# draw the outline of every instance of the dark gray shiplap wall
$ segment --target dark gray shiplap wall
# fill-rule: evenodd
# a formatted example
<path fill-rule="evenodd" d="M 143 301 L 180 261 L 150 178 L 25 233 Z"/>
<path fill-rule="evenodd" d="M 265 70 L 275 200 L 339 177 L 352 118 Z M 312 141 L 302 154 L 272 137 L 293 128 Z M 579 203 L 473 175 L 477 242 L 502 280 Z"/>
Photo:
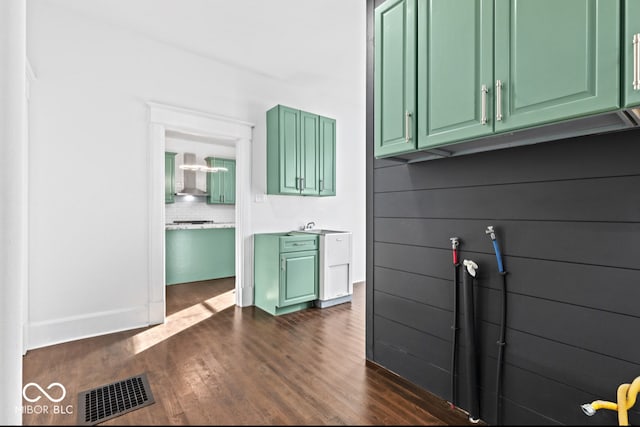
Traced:
<path fill-rule="evenodd" d="M 502 421 L 506 424 L 532 424 L 617 425 L 616 413 L 602 410 L 590 418 L 583 414 L 578 405 L 598 399 L 615 401 L 618 384 L 631 382 L 640 371 L 640 130 L 589 136 L 408 165 L 373 158 L 373 0 L 367 1 L 367 358 L 402 376 L 446 400 L 450 399 L 450 374 L 453 270 L 449 237 L 461 237 L 461 258 L 474 260 L 479 266 L 476 284 L 477 323 L 479 344 L 481 418 L 488 423 L 495 423 L 495 382 L 501 282 L 491 241 L 484 231 L 489 224 L 495 227 L 504 258 L 508 290 Z M 459 360 L 458 405 L 467 408 L 463 345 Z M 630 413 L 630 424 L 640 423 L 638 404 Z"/>

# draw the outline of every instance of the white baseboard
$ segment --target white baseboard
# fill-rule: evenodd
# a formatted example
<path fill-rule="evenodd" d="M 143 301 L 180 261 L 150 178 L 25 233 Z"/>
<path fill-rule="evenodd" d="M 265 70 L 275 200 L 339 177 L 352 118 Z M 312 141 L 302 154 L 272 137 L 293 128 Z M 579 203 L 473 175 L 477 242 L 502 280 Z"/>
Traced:
<path fill-rule="evenodd" d="M 31 322 L 27 325 L 28 329 L 26 350 L 30 350 L 51 345 L 127 330 L 148 326 L 150 313 L 147 305 L 134 307 L 70 317 L 43 322 Z"/>

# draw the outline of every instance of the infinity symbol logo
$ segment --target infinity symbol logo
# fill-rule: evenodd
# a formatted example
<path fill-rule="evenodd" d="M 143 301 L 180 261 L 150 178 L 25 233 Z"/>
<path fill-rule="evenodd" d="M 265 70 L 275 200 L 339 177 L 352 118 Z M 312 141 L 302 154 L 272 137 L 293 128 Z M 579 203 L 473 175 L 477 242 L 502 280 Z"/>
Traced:
<path fill-rule="evenodd" d="M 27 395 L 27 389 L 30 387 L 34 387 L 40 391 L 40 393 L 46 397 L 52 402 L 56 403 L 61 401 L 65 398 L 66 394 L 66 390 L 64 386 L 57 382 L 52 383 L 47 386 L 47 390 L 49 390 L 53 387 L 59 387 L 62 391 L 62 396 L 56 399 L 47 393 L 39 384 L 31 382 L 27 384 L 23 387 L 23 395 L 24 399 L 32 403 L 36 402 L 40 400 L 42 396 L 38 396 L 34 398 L 29 398 Z"/>

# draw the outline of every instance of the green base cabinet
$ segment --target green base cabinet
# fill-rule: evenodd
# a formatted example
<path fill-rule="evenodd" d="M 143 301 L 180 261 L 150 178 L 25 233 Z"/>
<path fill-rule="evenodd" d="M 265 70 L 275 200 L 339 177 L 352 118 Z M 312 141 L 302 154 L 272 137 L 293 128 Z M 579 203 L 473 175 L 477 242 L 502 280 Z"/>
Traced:
<path fill-rule="evenodd" d="M 206 229 L 188 229 L 166 230 L 165 239 L 166 254 L 165 259 L 166 285 L 215 279 L 235 276 L 235 228 L 208 228 Z"/>
<path fill-rule="evenodd" d="M 621 86 L 624 99 L 624 107 L 640 106 L 640 0 L 625 0 L 624 5 L 624 23 L 622 44 L 623 58 L 623 69 Z"/>
<path fill-rule="evenodd" d="M 175 185 L 175 157 L 178 153 L 169 152 L 165 152 L 165 203 L 174 203 Z"/>
<path fill-rule="evenodd" d="M 336 120 L 315 114 L 281 105 L 277 105 L 267 111 L 267 194 L 286 195 L 319 196 L 330 196 L 335 195 L 335 188 Z"/>
<path fill-rule="evenodd" d="M 254 295 L 255 305 L 261 309 L 273 315 L 280 315 L 312 307 L 314 302 L 318 297 L 318 235 L 289 235 L 285 233 L 254 234 Z"/>
<path fill-rule="evenodd" d="M 227 169 L 216 172 L 207 172 L 206 186 L 208 195 L 206 199 L 208 204 L 235 204 L 236 184 L 236 163 L 235 159 L 228 159 L 212 157 L 205 158 L 208 167 L 216 167 Z"/>

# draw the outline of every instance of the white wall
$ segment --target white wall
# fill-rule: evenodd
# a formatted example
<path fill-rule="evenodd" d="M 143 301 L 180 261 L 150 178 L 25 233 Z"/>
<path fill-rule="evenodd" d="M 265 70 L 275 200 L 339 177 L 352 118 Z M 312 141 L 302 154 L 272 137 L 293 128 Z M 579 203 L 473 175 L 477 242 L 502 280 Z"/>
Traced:
<path fill-rule="evenodd" d="M 0 184 L 2 188 L 0 204 L 0 425 L 16 425 L 21 424 L 22 386 L 23 322 L 25 312 L 23 299 L 27 281 L 27 227 L 26 216 L 28 209 L 27 194 L 28 190 L 26 122 L 27 114 L 27 87 L 25 63 L 26 9 L 22 0 L 8 0 L 0 2 Z"/>
<path fill-rule="evenodd" d="M 357 11 L 349 28 L 334 28 L 345 33 L 337 48 L 345 50 L 345 57 L 352 61 L 353 82 L 343 87 L 317 85 L 314 80 L 292 83 L 272 79 L 153 41 L 138 34 L 79 15 L 42 0 L 28 1 L 27 40 L 28 55 L 39 79 L 32 85 L 30 129 L 29 266 L 30 284 L 28 349 L 147 324 L 148 280 L 148 205 L 146 193 L 148 172 L 148 119 L 145 101 L 154 101 L 234 118 L 255 124 L 253 139 L 252 192 L 255 196 L 266 192 L 266 110 L 279 103 L 337 119 L 337 196 L 328 198 L 273 196 L 252 205 L 252 232 L 290 230 L 312 220 L 320 227 L 351 230 L 354 236 L 354 281 L 365 280 L 365 2 L 349 3 Z M 303 46 L 310 41 L 300 39 L 296 42 Z"/>

